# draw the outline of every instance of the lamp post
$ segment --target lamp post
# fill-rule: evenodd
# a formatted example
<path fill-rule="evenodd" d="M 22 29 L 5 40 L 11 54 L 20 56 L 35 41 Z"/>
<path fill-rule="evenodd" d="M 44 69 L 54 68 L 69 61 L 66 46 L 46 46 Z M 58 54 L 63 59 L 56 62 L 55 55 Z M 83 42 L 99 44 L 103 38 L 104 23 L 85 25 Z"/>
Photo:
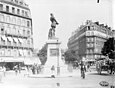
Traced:
<path fill-rule="evenodd" d="M 60 53 L 58 39 L 57 42 L 57 75 L 60 75 L 60 67 L 59 62 L 60 56 L 59 58 Z"/>
<path fill-rule="evenodd" d="M 115 0 L 112 0 L 112 4 L 113 10 L 112 8 L 113 18 L 113 30 L 114 28 L 113 33 L 113 39 L 114 49 L 114 53 L 115 51 L 115 9 L 114 11 L 115 7 Z M 114 54 L 114 56 L 115 56 L 115 55 Z M 114 57 L 114 59 L 115 59 L 115 58 Z"/>
<path fill-rule="evenodd" d="M 97 3 L 99 3 L 99 0 L 97 0 Z"/>
<path fill-rule="evenodd" d="M 114 56 L 113 57 L 115 60 L 115 36 L 113 36 L 113 49 L 114 47 L 113 52 Z"/>
<path fill-rule="evenodd" d="M 113 40 L 114 52 L 115 54 L 115 30 L 113 30 Z M 114 54 L 114 58 L 115 60 L 115 56 Z"/>

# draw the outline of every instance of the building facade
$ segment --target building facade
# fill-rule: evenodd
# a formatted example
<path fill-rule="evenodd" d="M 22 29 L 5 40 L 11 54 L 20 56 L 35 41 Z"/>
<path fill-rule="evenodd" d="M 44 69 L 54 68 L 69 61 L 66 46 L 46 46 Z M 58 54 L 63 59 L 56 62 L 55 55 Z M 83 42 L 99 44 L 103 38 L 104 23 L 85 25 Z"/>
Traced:
<path fill-rule="evenodd" d="M 0 56 L 1 58 L 6 57 L 8 58 L 9 57 L 17 58 L 30 57 L 32 56 L 33 48 L 33 38 L 32 21 L 30 10 L 27 4 L 22 0 L 0 0 Z M 3 58 L 2 60 L 4 60 Z"/>
<path fill-rule="evenodd" d="M 75 51 L 76 55 L 80 58 L 84 57 L 87 59 L 85 60 L 91 61 L 95 61 L 95 59 L 97 59 L 101 57 L 103 57 L 103 55 L 101 55 L 101 50 L 105 41 L 110 37 L 112 37 L 113 33 L 111 29 L 111 28 L 106 25 L 104 27 L 104 24 L 99 24 L 99 22 L 92 22 L 91 20 L 87 20 L 85 24 L 80 26 L 80 27 L 73 32 L 71 37 L 69 38 L 68 42 L 67 46 L 68 44 L 68 49 L 73 50 Z"/>

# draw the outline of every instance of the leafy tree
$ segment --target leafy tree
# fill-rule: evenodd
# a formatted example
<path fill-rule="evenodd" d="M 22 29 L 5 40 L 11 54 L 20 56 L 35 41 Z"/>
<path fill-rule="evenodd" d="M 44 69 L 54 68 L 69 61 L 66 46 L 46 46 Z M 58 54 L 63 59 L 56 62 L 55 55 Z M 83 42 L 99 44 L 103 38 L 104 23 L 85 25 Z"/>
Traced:
<path fill-rule="evenodd" d="M 43 66 L 46 62 L 47 60 L 47 45 L 45 44 L 39 52 L 38 55 Z"/>
<path fill-rule="evenodd" d="M 68 50 L 64 53 L 65 61 L 68 63 L 72 63 L 77 60 L 77 57 L 74 50 Z"/>
<path fill-rule="evenodd" d="M 109 38 L 104 44 L 103 49 L 102 47 L 101 53 L 105 56 L 107 56 L 107 54 L 110 59 L 115 59 L 115 42 L 114 38 Z"/>

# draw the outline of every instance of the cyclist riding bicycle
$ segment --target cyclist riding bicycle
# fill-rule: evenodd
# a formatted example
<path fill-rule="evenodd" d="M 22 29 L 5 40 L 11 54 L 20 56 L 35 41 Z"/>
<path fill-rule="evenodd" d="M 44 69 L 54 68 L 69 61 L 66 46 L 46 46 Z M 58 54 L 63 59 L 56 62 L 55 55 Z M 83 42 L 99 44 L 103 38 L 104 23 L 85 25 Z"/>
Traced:
<path fill-rule="evenodd" d="M 84 61 L 81 60 L 80 67 L 81 73 L 81 77 L 85 78 L 85 75 L 86 69 Z"/>

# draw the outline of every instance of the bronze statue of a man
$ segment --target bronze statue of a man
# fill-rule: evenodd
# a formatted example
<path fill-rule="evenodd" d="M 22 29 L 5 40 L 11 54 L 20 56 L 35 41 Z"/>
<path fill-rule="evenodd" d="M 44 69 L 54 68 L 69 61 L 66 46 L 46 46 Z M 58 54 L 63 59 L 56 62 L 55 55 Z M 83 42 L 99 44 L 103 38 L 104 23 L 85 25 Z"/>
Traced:
<path fill-rule="evenodd" d="M 53 14 L 51 12 L 50 16 L 51 15 L 50 19 L 51 23 L 51 29 L 50 27 L 48 38 L 53 38 L 55 35 L 55 31 L 56 25 L 60 24 L 56 21 L 56 20 Z"/>
<path fill-rule="evenodd" d="M 60 24 L 56 21 L 56 20 L 53 14 L 51 12 L 50 16 L 51 14 L 50 21 L 52 22 L 51 26 L 52 28 L 56 28 L 56 25 Z"/>

